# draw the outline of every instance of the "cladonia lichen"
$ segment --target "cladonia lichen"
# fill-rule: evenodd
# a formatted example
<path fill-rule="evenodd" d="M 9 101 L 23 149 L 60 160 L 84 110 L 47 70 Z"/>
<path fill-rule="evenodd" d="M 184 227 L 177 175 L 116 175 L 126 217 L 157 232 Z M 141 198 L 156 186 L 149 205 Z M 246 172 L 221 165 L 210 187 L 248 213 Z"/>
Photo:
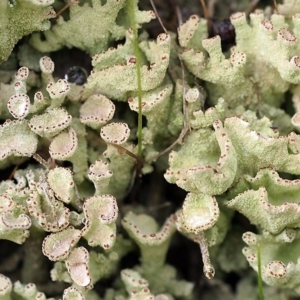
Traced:
<path fill-rule="evenodd" d="M 65 2 L 60 0 L 3 0 L 0 4 L 0 245 L 0 298 L 6 300 L 31 299 L 96 300 L 133 300 L 248 299 L 258 299 L 257 289 L 251 269 L 260 274 L 265 286 L 266 298 L 287 299 L 300 294 L 299 240 L 300 170 L 300 2 L 290 0 L 271 8 L 233 12 L 229 20 L 218 23 L 207 17 L 202 19 L 188 3 L 176 8 L 179 25 L 171 30 L 160 29 L 157 34 L 151 22 L 160 13 L 164 23 L 167 19 L 160 7 L 155 14 L 142 0 L 86 0 Z M 235 30 L 235 45 L 226 51 L 223 33 L 231 34 Z M 235 284 L 228 284 L 228 273 L 234 274 Z M 211 13 L 213 1 L 209 1 Z"/>

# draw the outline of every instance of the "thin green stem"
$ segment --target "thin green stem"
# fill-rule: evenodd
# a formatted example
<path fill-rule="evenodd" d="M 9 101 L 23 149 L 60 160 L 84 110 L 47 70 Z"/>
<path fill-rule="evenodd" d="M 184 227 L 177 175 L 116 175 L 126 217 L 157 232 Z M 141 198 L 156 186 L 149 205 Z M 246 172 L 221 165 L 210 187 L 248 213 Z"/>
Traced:
<path fill-rule="evenodd" d="M 260 244 L 258 244 L 257 247 L 257 251 L 258 267 L 258 287 L 259 299 L 262 300 L 264 299 L 263 292 L 263 286 L 261 270 L 261 257 Z"/>
<path fill-rule="evenodd" d="M 128 12 L 134 36 L 134 52 L 136 59 L 137 84 L 138 106 L 138 128 L 137 132 L 138 142 L 138 156 L 142 158 L 142 96 L 141 75 L 141 60 L 138 42 L 138 34 L 137 27 L 134 10 L 134 0 L 128 0 L 127 2 Z"/>

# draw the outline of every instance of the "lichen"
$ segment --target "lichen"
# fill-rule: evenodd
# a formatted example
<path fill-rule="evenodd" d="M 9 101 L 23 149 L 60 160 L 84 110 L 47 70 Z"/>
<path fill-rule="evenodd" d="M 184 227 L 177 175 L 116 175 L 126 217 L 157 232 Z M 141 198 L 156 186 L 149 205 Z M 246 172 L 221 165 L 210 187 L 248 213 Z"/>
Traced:
<path fill-rule="evenodd" d="M 1 47 L 0 48 L 0 63 L 6 61 L 16 43 L 23 37 L 35 31 L 43 31 L 50 28 L 50 24 L 49 19 L 56 17 L 53 8 L 49 5 L 53 4 L 54 0 L 42 0 L 40 1 L 28 0 L 26 1 L 17 1 L 11 6 L 9 5 L 9 1 L 2 1 L 0 8 L 1 32 L 2 32 L 0 40 Z M 23 17 L 27 15 L 27 18 Z"/>
<path fill-rule="evenodd" d="M 41 51 L 43 52 L 60 50 L 63 46 L 74 47 L 87 51 L 92 55 L 98 53 L 107 49 L 110 42 L 122 39 L 125 35 L 126 28 L 128 28 L 128 20 L 125 18 L 121 20 L 121 24 L 116 24 L 116 20 L 119 14 L 124 10 L 126 2 L 125 0 L 110 0 L 103 4 L 99 1 L 93 0 L 90 6 L 87 2 L 82 6 L 75 2 L 70 8 L 70 20 L 65 21 L 62 16 L 59 17 L 56 24 L 49 31 L 43 32 L 47 40 L 42 40 L 39 33 L 32 35 L 31 44 Z M 139 11 L 137 7 L 137 1 L 135 1 L 135 12 L 139 25 L 148 22 L 155 17 L 152 11 Z M 97 37 L 92 33 L 98 32 Z M 74 37 L 74 32 L 77 32 L 75 39 Z M 99 26 L 99 20 L 101 20 L 101 26 Z"/>
<path fill-rule="evenodd" d="M 98 287 L 104 300 L 175 300 L 231 298 L 246 299 L 242 292 L 257 296 L 249 265 L 258 273 L 260 264 L 267 297 L 281 296 L 287 299 L 294 294 L 300 295 L 299 267 L 300 117 L 300 29 L 299 1 L 287 0 L 277 5 L 275 14 L 268 8 L 250 13 L 236 12 L 229 18 L 236 34 L 235 46 L 224 52 L 224 36 L 211 36 L 212 20 L 202 18 L 192 12 L 179 26 L 177 33 L 162 31 L 154 37 L 143 24 L 155 18 L 155 12 L 142 10 L 144 2 L 135 0 L 90 0 L 72 1 L 65 6 L 64 0 L 9 0 L 0 3 L 0 120 L 0 239 L 12 243 L 3 245 L 4 261 L 0 266 L 0 298 L 6 300 L 28 299 L 99 300 Z M 233 290 L 224 279 L 232 271 L 239 281 Z M 210 282 L 204 281 L 202 295 L 196 282 L 203 273 Z M 19 247 L 10 257 L 5 251 L 13 242 Z M 129 6 L 133 8 L 133 15 L 129 13 Z M 51 280 L 47 278 L 49 265 Z"/>

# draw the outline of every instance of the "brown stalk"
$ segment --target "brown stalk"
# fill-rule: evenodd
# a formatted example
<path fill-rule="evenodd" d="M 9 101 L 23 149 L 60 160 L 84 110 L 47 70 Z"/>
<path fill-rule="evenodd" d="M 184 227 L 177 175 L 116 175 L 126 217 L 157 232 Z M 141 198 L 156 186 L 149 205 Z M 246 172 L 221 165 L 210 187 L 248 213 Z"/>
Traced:
<path fill-rule="evenodd" d="M 71 6 L 71 5 L 79 3 L 79 1 L 77 0 L 72 0 L 61 9 L 57 12 L 55 18 L 57 18 L 67 9 Z"/>

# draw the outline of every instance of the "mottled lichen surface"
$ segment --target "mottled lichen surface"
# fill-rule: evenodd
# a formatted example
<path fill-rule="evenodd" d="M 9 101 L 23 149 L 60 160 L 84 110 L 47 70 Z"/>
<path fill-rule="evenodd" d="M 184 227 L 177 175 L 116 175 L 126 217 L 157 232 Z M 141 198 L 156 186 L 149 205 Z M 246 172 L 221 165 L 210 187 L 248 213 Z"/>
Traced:
<path fill-rule="evenodd" d="M 155 18 L 155 12 L 143 10 L 137 0 L 72 1 L 65 11 L 55 14 L 65 5 L 64 1 L 42 0 L 2 0 L 0 6 L 0 238 L 19 245 L 21 250 L 0 267 L 0 298 L 5 300 L 30 299 L 61 299 L 111 300 L 140 299 L 171 300 L 200 299 L 192 289 L 198 285 L 180 277 L 180 270 L 167 259 L 168 251 L 178 248 L 178 232 L 198 245 L 197 259 L 203 261 L 203 274 L 214 281 L 215 293 L 233 299 L 233 294 L 222 279 L 229 272 L 243 273 L 243 278 L 237 284 L 235 297 L 242 299 L 243 292 L 257 295 L 247 268 L 249 264 L 257 273 L 259 262 L 267 296 L 277 292 L 286 300 L 293 293 L 300 295 L 299 239 L 300 233 L 300 117 L 300 8 L 299 1 L 287 0 L 274 10 L 267 8 L 250 13 L 236 12 L 230 17 L 236 36 L 236 45 L 226 52 L 222 48 L 222 37 L 208 35 L 209 21 L 193 14 L 186 18 L 175 33 L 162 31 L 156 37 L 150 36 L 142 26 Z M 62 76 L 62 66 L 53 59 L 61 48 L 74 48 L 82 50 L 91 62 L 91 72 L 82 71 L 81 66 L 73 66 L 66 76 Z M 186 243 L 176 255 L 177 262 L 195 258 Z M 9 264 L 16 268 L 22 265 L 19 281 L 12 282 L 6 271 Z M 105 284 L 102 299 L 94 287 L 99 282 Z M 136 257 L 133 263 L 127 265 L 128 253 Z M 139 112 L 143 128 L 137 129 Z M 176 186 L 185 191 L 181 194 L 173 191 Z M 241 220 L 247 220 L 253 227 L 246 227 Z M 161 190 L 163 185 L 168 185 L 167 194 Z M 210 291 L 204 291 L 204 297 L 211 297 Z M 135 41 L 135 28 L 140 30 Z M 52 266 L 50 283 L 48 268 Z M 80 58 L 73 58 L 80 65 Z"/>

